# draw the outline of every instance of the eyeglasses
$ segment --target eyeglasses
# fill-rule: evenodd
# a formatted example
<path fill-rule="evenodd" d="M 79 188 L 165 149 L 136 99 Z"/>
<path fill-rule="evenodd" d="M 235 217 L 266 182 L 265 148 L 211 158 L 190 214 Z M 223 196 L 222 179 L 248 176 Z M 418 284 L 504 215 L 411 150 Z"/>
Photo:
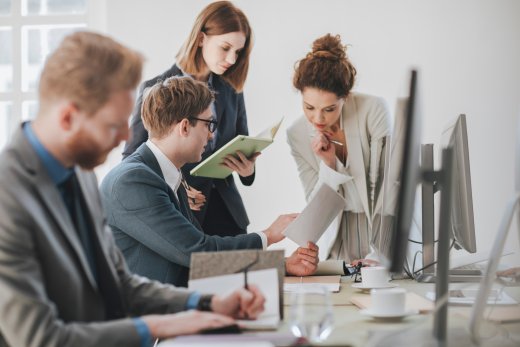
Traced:
<path fill-rule="evenodd" d="M 361 273 L 361 267 L 363 266 L 362 262 L 358 262 L 356 266 L 349 268 L 350 270 L 350 276 L 353 277 L 354 277 L 354 281 L 355 283 L 359 283 L 362 282 Z"/>
<path fill-rule="evenodd" d="M 218 124 L 218 122 L 212 119 L 211 120 L 198 118 L 196 117 L 189 117 L 189 119 L 195 120 L 202 121 L 207 123 L 208 129 L 211 132 L 209 133 L 214 133 L 217 128 Z"/>

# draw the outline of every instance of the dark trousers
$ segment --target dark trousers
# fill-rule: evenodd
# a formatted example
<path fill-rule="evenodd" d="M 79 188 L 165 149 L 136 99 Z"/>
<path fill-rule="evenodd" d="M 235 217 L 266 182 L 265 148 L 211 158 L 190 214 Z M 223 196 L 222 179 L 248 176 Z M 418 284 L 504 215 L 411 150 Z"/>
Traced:
<path fill-rule="evenodd" d="M 217 189 L 212 189 L 209 199 L 207 202 L 207 209 L 202 227 L 203 231 L 208 235 L 229 236 L 234 236 L 248 233 L 245 229 L 240 228 L 235 222 L 227 207 L 221 197 Z"/>

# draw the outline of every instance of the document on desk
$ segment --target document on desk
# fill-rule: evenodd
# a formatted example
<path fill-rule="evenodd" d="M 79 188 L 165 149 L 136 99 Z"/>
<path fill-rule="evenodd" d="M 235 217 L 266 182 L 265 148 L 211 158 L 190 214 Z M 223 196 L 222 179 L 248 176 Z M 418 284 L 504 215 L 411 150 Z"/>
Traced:
<path fill-rule="evenodd" d="M 238 323 L 246 329 L 250 329 L 254 330 L 259 329 L 276 329 L 280 323 L 279 302 L 278 272 L 276 268 L 259 270 L 247 272 L 248 280 L 248 284 L 253 284 L 259 288 L 266 300 L 264 305 L 265 311 L 255 320 L 239 320 Z M 188 289 L 200 292 L 202 294 L 209 294 L 226 295 L 237 289 L 244 287 L 244 273 L 240 273 L 216 276 L 189 280 L 188 285 Z"/>
<path fill-rule="evenodd" d="M 299 215 L 288 227 L 284 232 L 285 236 L 295 242 L 302 247 L 307 247 L 307 242 L 310 241 L 316 243 L 331 223 L 345 207 L 345 201 L 342 196 L 326 184 L 322 184 L 318 191 Z"/>
<path fill-rule="evenodd" d="M 478 288 L 465 288 L 463 289 L 453 289 L 449 290 L 449 296 L 448 301 L 450 304 L 469 305 L 474 305 L 478 291 Z M 490 305 L 512 305 L 519 303 L 502 290 L 496 289 L 492 289 L 488 297 L 487 304 Z M 432 301 L 435 301 L 435 292 L 427 292 L 425 297 Z"/>
<path fill-rule="evenodd" d="M 320 288 L 326 288 L 327 291 L 336 293 L 340 291 L 340 285 L 341 275 L 333 275 L 331 276 L 317 276 L 295 277 L 285 277 L 284 282 L 284 291 L 285 293 L 302 291 L 315 293 L 314 292 L 322 293 Z"/>

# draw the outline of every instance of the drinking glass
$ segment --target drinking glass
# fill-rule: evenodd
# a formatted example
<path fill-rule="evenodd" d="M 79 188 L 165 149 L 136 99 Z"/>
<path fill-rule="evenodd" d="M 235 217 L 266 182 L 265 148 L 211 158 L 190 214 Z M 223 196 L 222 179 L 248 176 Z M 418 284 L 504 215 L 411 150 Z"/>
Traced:
<path fill-rule="evenodd" d="M 290 306 L 289 321 L 291 330 L 294 335 L 306 339 L 312 343 L 324 341 L 330 334 L 332 330 L 334 321 L 330 296 L 329 291 L 323 286 L 318 286 L 301 287 L 298 291 L 291 293 L 290 300 Z"/>

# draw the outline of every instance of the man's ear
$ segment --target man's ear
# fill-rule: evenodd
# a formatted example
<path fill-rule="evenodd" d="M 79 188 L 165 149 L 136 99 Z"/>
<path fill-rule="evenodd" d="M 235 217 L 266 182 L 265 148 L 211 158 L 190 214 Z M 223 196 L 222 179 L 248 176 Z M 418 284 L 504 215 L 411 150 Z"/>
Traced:
<path fill-rule="evenodd" d="M 60 105 L 59 110 L 59 123 L 62 129 L 68 131 L 72 130 L 74 126 L 74 122 L 79 120 L 79 111 L 77 107 L 73 102 L 67 102 Z"/>
<path fill-rule="evenodd" d="M 188 137 L 192 126 L 187 118 L 185 118 L 181 120 L 178 125 L 180 135 L 183 137 Z"/>

